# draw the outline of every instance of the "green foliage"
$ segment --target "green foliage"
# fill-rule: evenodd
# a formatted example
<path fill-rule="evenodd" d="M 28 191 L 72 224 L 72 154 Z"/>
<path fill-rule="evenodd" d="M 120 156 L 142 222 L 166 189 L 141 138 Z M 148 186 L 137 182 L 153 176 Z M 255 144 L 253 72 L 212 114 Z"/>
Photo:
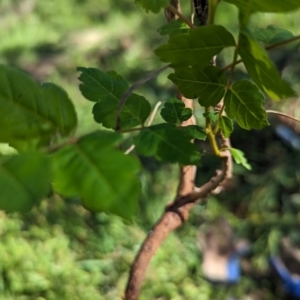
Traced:
<path fill-rule="evenodd" d="M 266 27 L 268 28 L 261 28 L 257 29 L 253 32 L 253 36 L 258 40 L 266 44 L 274 44 L 293 38 L 294 36 L 291 32 L 287 30 L 274 25 L 270 25 Z"/>
<path fill-rule="evenodd" d="M 192 111 L 190 108 L 186 108 L 184 104 L 181 100 L 175 98 L 171 98 L 164 103 L 164 107 L 161 111 L 161 115 L 164 120 L 168 123 L 172 124 L 176 124 L 178 125 L 187 120 L 192 116 Z"/>
<path fill-rule="evenodd" d="M 205 107 L 214 106 L 220 102 L 225 93 L 225 88 L 227 83 L 227 79 L 225 75 L 222 70 L 216 67 L 212 66 L 205 66 L 202 70 L 196 67 L 192 68 L 187 68 L 181 69 L 176 72 L 169 75 L 168 77 L 173 83 L 177 85 L 179 90 L 185 97 L 193 99 L 195 98 L 199 98 L 199 104 Z"/>
<path fill-rule="evenodd" d="M 145 10 L 148 13 L 150 11 L 154 13 L 158 13 L 162 8 L 166 7 L 169 3 L 169 1 L 167 0 L 135 0 L 135 3 Z"/>
<path fill-rule="evenodd" d="M 48 160 L 46 156 L 40 153 L 30 153 L 29 152 L 19 155 L 0 157 L 0 186 L 1 192 L 0 207 L 9 212 L 16 211 L 29 212 L 35 204 L 37 204 L 42 197 L 44 197 L 49 190 L 50 174 L 50 168 Z"/>
<path fill-rule="evenodd" d="M 248 22 L 250 15 L 255 12 L 287 12 L 293 10 L 294 10 L 300 7 L 300 4 L 298 0 L 279 1 L 267 0 L 263 1 L 257 0 L 251 0 L 247 1 L 241 0 L 224 0 L 227 2 L 235 5 L 239 8 L 244 21 L 244 22 Z"/>
<path fill-rule="evenodd" d="M 231 153 L 233 158 L 237 164 L 240 164 L 246 168 L 246 169 L 250 170 L 252 169 L 251 166 L 247 161 L 244 154 L 241 150 L 233 148 L 230 148 Z"/>
<path fill-rule="evenodd" d="M 173 125 L 169 124 L 159 124 L 141 130 L 141 131 L 138 135 L 134 137 L 134 143 L 136 147 L 140 154 L 147 156 L 155 156 L 159 160 L 166 162 L 174 163 L 177 162 L 181 164 L 197 164 L 200 158 L 200 154 L 195 144 L 191 143 L 190 140 L 180 129 Z"/>
<path fill-rule="evenodd" d="M 116 125 L 116 113 L 120 99 L 123 94 L 129 87 L 125 80 L 115 72 L 111 71 L 104 73 L 98 69 L 90 68 L 89 69 L 81 67 L 77 70 L 81 72 L 79 79 L 82 83 L 80 86 L 80 90 L 85 98 L 96 103 L 93 108 L 94 119 L 99 123 L 108 128 L 114 128 Z M 120 126 L 122 129 L 135 127 L 135 126 L 143 124 L 149 115 L 151 110 L 149 102 L 143 97 L 136 94 L 132 94 L 120 110 Z"/>
<path fill-rule="evenodd" d="M 265 110 L 263 108 L 264 101 L 264 97 L 256 85 L 246 80 L 242 80 L 235 83 L 227 93 L 224 99 L 225 106 L 225 110 L 229 118 L 235 119 L 241 127 L 249 130 L 253 128 L 254 129 L 260 129 L 268 125 L 268 123 Z"/>
<path fill-rule="evenodd" d="M 27 74 L 4 65 L 0 65 L 0 134 L 0 142 L 8 143 L 20 150 L 25 150 L 49 143 L 50 139 L 55 137 L 56 135 L 67 136 L 73 132 L 77 124 L 77 117 L 73 105 L 65 91 L 61 88 L 51 83 L 46 83 L 40 86 L 31 78 Z"/>
<path fill-rule="evenodd" d="M 281 78 L 279 73 L 274 65 L 269 58 L 267 53 L 264 49 L 252 36 L 249 30 L 244 27 L 240 33 L 239 42 L 239 53 L 247 70 L 252 78 L 256 84 L 268 94 L 268 96 L 274 100 L 284 99 L 293 96 L 295 93 L 289 85 Z"/>
<path fill-rule="evenodd" d="M 211 25 L 190 30 L 188 34 L 182 34 L 171 36 L 167 44 L 161 46 L 155 50 L 156 55 L 164 62 L 171 62 L 172 66 L 178 67 L 201 66 L 209 64 L 213 56 L 217 54 L 226 47 L 234 46 L 235 42 L 233 37 L 224 27 L 217 25 Z"/>
<path fill-rule="evenodd" d="M 139 170 L 139 164 L 133 157 L 127 156 L 118 150 L 114 149 L 121 136 L 116 133 L 98 131 L 97 132 L 81 138 L 76 144 L 66 146 L 55 153 L 52 158 L 54 167 L 54 186 L 55 190 L 65 196 L 80 196 L 83 206 L 92 211 L 108 211 L 126 217 L 130 217 L 136 209 L 136 202 L 139 192 L 139 184 L 137 178 L 137 174 Z"/>
<path fill-rule="evenodd" d="M 219 125 L 221 129 L 222 133 L 226 138 L 230 137 L 231 134 L 233 130 L 234 129 L 232 120 L 230 119 L 226 116 L 220 116 L 219 121 Z"/>
<path fill-rule="evenodd" d="M 190 27 L 180 19 L 176 19 L 178 20 L 173 20 L 160 28 L 159 30 L 158 28 L 158 33 L 163 36 L 167 35 L 171 36 L 179 34 L 185 34 L 189 33 L 190 29 Z"/>
<path fill-rule="evenodd" d="M 203 128 L 199 126 L 195 125 L 189 125 L 181 128 L 181 130 L 184 134 L 186 136 L 191 139 L 194 139 L 205 140 L 207 136 Z"/>
<path fill-rule="evenodd" d="M 287 233 L 299 210 L 298 188 L 297 153 L 282 153 L 282 149 L 268 136 L 258 141 L 257 136 L 239 131 L 238 125 L 233 129 L 233 119 L 243 128 L 261 128 L 269 124 L 263 107 L 264 98 L 259 88 L 274 99 L 281 99 L 294 93 L 281 78 L 266 53 L 256 40 L 270 45 L 291 38 L 284 30 L 272 27 L 252 33 L 247 29 L 240 34 L 239 53 L 255 85 L 250 82 L 238 81 L 232 85 L 218 69 L 208 65 L 214 54 L 235 44 L 232 37 L 224 28 L 232 29 L 228 22 L 222 29 L 191 29 L 178 19 L 162 27 L 159 34 L 171 36 L 170 42 L 158 49 L 174 48 L 174 58 L 167 60 L 171 53 L 158 53 L 163 62 L 171 62 L 176 69 L 171 76 L 180 75 L 175 83 L 185 95 L 199 98 L 200 106 L 213 106 L 219 103 L 226 90 L 225 107 L 228 117 L 222 115 L 210 108 L 211 112 L 202 115 L 202 108 L 195 110 L 199 124 L 204 124 L 206 119 L 211 121 L 214 129 L 220 128 L 224 136 L 233 136 L 233 145 L 241 146 L 253 168 L 251 176 L 235 166 L 241 177 L 236 177 L 238 188 L 219 197 L 209 199 L 207 206 L 198 205 L 188 226 L 169 238 L 153 260 L 140 299 L 220 299 L 245 297 L 245 292 L 261 289 L 264 299 L 284 298 L 269 292 L 268 279 L 263 279 L 258 283 L 247 273 L 236 287 L 215 287 L 204 280 L 200 270 L 201 258 L 195 245 L 196 232 L 201 224 L 222 214 L 246 237 L 253 242 L 253 269 L 267 272 L 267 256 L 276 249 L 284 226 Z M 139 189 L 138 178 L 142 183 L 142 194 L 139 204 L 145 206 L 139 215 L 146 229 L 158 218 L 167 201 L 173 197 L 176 176 L 159 163 L 151 158 L 141 158 L 143 165 L 152 171 L 140 171 L 137 160 L 121 152 L 133 137 L 125 129 L 139 130 L 136 126 L 143 126 L 150 113 L 150 104 L 141 96 L 132 93 L 121 110 L 121 129 L 126 134 L 103 131 L 81 137 L 82 132 L 89 132 L 100 125 L 92 123 L 89 102 L 73 96 L 80 121 L 77 137 L 73 137 L 77 122 L 76 114 L 68 95 L 59 87 L 51 83 L 39 85 L 26 74 L 3 65 L 0 74 L 0 141 L 9 143 L 22 153 L 14 156 L 2 156 L 0 166 L 1 208 L 8 210 L 28 210 L 45 195 L 54 179 L 54 189 L 67 197 L 78 197 L 88 209 L 108 211 L 129 218 L 135 211 Z M 98 1 L 37 1 L 32 14 L 18 16 L 17 11 L 22 11 L 21 2 L 13 1 L 14 18 L 8 19 L 6 11 L 13 4 L 8 1 L 1 3 L 4 30 L 1 34 L 1 60 L 32 71 L 37 69 L 31 65 L 50 57 L 50 64 L 56 73 L 51 79 L 63 86 L 75 85 L 74 65 L 100 65 L 102 70 L 81 68 L 81 90 L 86 99 L 95 102 L 93 111 L 95 120 L 108 128 L 115 128 L 116 112 L 121 97 L 129 86 L 116 72 L 106 70 L 113 68 L 130 81 L 139 80 L 141 71 L 155 69 L 159 61 L 149 59 L 151 50 L 162 41 L 155 35 L 151 36 L 152 25 L 163 23 L 162 17 L 149 20 L 131 5 L 130 1 L 125 1 L 116 6 L 113 2 L 102 1 L 100 11 L 96 10 Z M 42 202 L 42 208 L 26 216 L 0 216 L 1 231 L 0 262 L 0 299 L 28 300 L 33 299 L 119 299 L 124 288 L 129 266 L 137 249 L 145 235 L 137 227 L 125 225 L 120 218 L 104 214 L 91 214 L 78 205 L 68 203 L 62 215 L 58 212 L 63 203 L 54 201 L 52 197 Z M 199 164 L 201 153 L 189 140 L 206 138 L 206 130 L 199 126 L 180 127 L 180 123 L 190 115 L 190 111 L 174 100 L 161 111 L 166 121 L 178 125 L 162 124 L 143 128 L 134 138 L 138 155 L 153 156 L 161 161 Z M 299 1 L 241 1 L 227 0 L 240 8 L 243 24 L 254 11 L 285 11 L 299 7 Z M 159 99 L 169 99 L 169 85 L 160 78 L 141 90 L 153 103 Z M 161 12 L 169 1 L 135 1 L 148 12 Z M 249 164 L 240 150 L 232 148 L 233 158 L 247 168 Z M 90 33 L 86 28 L 99 32 L 91 46 L 80 35 L 88 37 Z M 265 144 L 269 145 L 267 151 L 256 151 Z M 290 233 L 294 240 L 299 239 L 296 230 Z M 215 48 L 210 53 L 202 41 Z M 20 94 L 27 108 L 20 106 Z M 164 92 L 159 89 L 160 82 L 164 82 Z M 13 29 L 12 24 L 19 22 L 19 28 Z M 202 163 L 207 161 L 207 155 L 202 155 Z M 49 178 L 51 166 L 53 170 L 53 179 Z M 74 28 L 75 32 L 69 33 L 66 28 Z M 42 55 L 36 62 L 34 55 Z M 68 78 L 56 77 L 61 73 Z M 293 196 L 289 196 L 287 191 L 293 191 Z M 137 28 L 143 34 L 136 35 Z M 195 43 L 201 48 L 193 49 Z M 39 149 L 37 153 L 28 150 Z"/>

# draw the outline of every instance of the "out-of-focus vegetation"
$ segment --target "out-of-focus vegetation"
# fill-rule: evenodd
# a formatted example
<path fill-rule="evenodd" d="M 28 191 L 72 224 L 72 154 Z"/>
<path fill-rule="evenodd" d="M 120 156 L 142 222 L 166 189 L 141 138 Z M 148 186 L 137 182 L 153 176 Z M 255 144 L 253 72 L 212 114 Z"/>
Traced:
<path fill-rule="evenodd" d="M 236 166 L 234 183 L 226 192 L 212 197 L 205 203 L 196 207 L 189 222 L 185 226 L 169 237 L 152 261 L 143 288 L 141 299 L 200 299 L 226 299 L 232 296 L 238 299 L 284 299 L 282 289 L 270 271 L 268 260 L 270 253 L 276 253 L 280 236 L 289 235 L 296 244 L 300 242 L 300 234 L 295 225 L 299 222 L 300 192 L 299 153 L 276 136 L 275 129 L 278 119 L 268 128 L 260 132 L 236 131 L 232 138 L 233 145 L 237 144 L 246 154 L 253 168 L 250 172 Z M 75 199 L 64 201 L 58 197 L 46 199 L 28 215 L 0 215 L 0 300 L 61 299 L 121 299 L 126 282 L 130 265 L 145 235 L 175 193 L 178 167 L 163 165 L 152 159 L 140 158 L 146 170 L 141 175 L 142 191 L 139 213 L 134 223 L 128 223 L 117 217 L 104 214 L 92 214 L 83 209 Z M 98 67 L 104 70 L 115 69 L 131 82 L 161 65 L 151 51 L 163 40 L 155 30 L 165 23 L 163 15 L 146 15 L 130 1 L 60 0 L 1 0 L 0 5 L 0 61 L 25 70 L 41 81 L 53 81 L 67 89 L 76 106 L 79 117 L 79 134 L 98 127 L 92 119 L 90 102 L 84 101 L 77 88 L 76 66 Z M 236 229 L 239 236 L 249 239 L 252 245 L 252 255 L 245 260 L 245 273 L 237 286 L 213 286 L 204 279 L 201 270 L 201 258 L 196 241 L 197 231 L 201 229 L 204 223 L 221 216 L 225 216 Z M 293 83 L 296 90 L 300 92 L 299 56 L 298 45 L 293 45 L 273 52 L 272 56 L 286 79 Z M 296 34 L 300 33 L 299 11 L 289 15 L 257 14 L 252 23 L 253 28 L 274 24 L 284 27 Z M 165 100 L 173 94 L 172 84 L 161 74 L 140 89 L 153 104 L 159 100 Z M 236 12 L 233 7 L 222 3 L 218 13 L 218 23 L 230 25 L 234 34 L 237 25 Z M 211 163 L 208 167 L 204 158 L 199 173 L 200 181 L 214 167 Z M 232 53 L 223 53 L 218 61 L 224 65 Z M 293 113 L 299 116 L 298 106 L 294 103 Z M 287 102 L 276 106 L 283 109 L 288 106 Z M 1 151 L 11 151 L 5 145 L 1 145 Z M 240 65 L 240 76 L 245 76 Z"/>

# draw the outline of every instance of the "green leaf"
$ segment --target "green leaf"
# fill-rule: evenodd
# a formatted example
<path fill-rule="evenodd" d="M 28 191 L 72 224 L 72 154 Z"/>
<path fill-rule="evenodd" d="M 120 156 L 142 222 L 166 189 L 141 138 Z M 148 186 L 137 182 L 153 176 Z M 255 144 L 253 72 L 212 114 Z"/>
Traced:
<path fill-rule="evenodd" d="M 173 66 L 179 67 L 177 66 L 185 67 L 194 65 L 197 66 L 202 66 L 210 63 L 213 56 L 217 54 L 226 47 L 235 46 L 235 42 L 233 36 L 223 27 L 219 25 L 209 25 L 190 30 L 188 34 L 180 34 L 170 37 L 168 44 L 163 45 L 156 49 L 155 52 L 163 62 L 171 62 Z"/>
<path fill-rule="evenodd" d="M 260 129 L 270 124 L 267 122 L 266 112 L 263 107 L 264 101 L 264 96 L 256 85 L 247 80 L 242 80 L 237 82 L 236 82 L 226 94 L 224 100 L 225 110 L 229 118 L 235 119 L 242 128 L 250 130 L 251 129 Z"/>
<path fill-rule="evenodd" d="M 219 113 L 217 112 L 207 112 L 203 113 L 204 118 L 208 118 L 211 122 L 215 122 L 218 121 L 219 117 Z"/>
<path fill-rule="evenodd" d="M 0 158 L 0 188 L 1 192 L 0 203 L 0 210 L 4 210 L 10 212 L 18 211 L 23 212 L 29 212 L 34 205 L 43 197 L 44 197 L 49 190 L 50 184 L 50 167 L 48 159 L 46 156 L 40 153 L 24 153 L 20 155 L 6 156 Z"/>
<path fill-rule="evenodd" d="M 186 108 L 184 103 L 180 100 L 175 98 L 171 98 L 164 103 L 164 108 L 162 109 L 160 114 L 165 121 L 172 124 L 180 124 L 184 121 L 188 120 L 192 115 L 192 111 L 190 108 Z"/>
<path fill-rule="evenodd" d="M 73 133 L 77 125 L 77 117 L 74 106 L 70 100 L 68 95 L 65 90 L 58 86 L 52 83 L 42 83 L 42 90 L 44 102 L 44 106 L 42 107 L 44 110 L 44 114 L 47 115 L 49 120 L 55 125 L 57 132 L 63 136 L 67 136 L 71 133 Z"/>
<path fill-rule="evenodd" d="M 114 71 L 110 71 L 105 73 L 95 68 L 86 68 L 80 67 L 76 69 L 81 72 L 79 79 L 82 83 L 79 87 L 84 97 L 91 101 L 97 102 L 93 108 L 94 119 L 99 123 L 108 128 L 114 128 L 116 124 L 116 114 L 120 99 L 129 86 L 123 78 Z M 120 124 L 122 129 L 135 127 L 135 126 L 143 124 L 150 114 L 151 108 L 149 102 L 143 97 L 133 93 L 127 100 L 120 111 Z"/>
<path fill-rule="evenodd" d="M 36 148 L 38 144 L 45 145 L 49 143 L 50 139 L 58 135 L 67 136 L 73 132 L 77 125 L 77 117 L 74 107 L 67 94 L 63 89 L 51 83 L 46 83 L 41 86 L 36 83 L 33 79 L 26 74 L 18 70 L 0 64 L 0 142 L 9 143 L 19 149 Z"/>
<path fill-rule="evenodd" d="M 195 68 L 188 68 L 180 69 L 174 73 L 170 74 L 168 77 L 173 83 L 177 85 L 180 92 L 186 97 L 192 99 L 200 97 L 199 101 L 200 105 L 205 107 L 214 106 L 220 102 L 223 97 L 225 93 L 225 88 L 227 83 L 227 79 L 225 75 L 222 70 L 216 67 L 208 65 L 203 68 L 204 69 L 193 67 Z"/>
<path fill-rule="evenodd" d="M 180 19 L 176 19 L 178 20 L 173 20 L 160 28 L 160 29 L 157 30 L 160 35 L 163 36 L 167 35 L 171 36 L 179 34 L 185 34 L 189 33 L 190 29 L 190 27 L 184 22 Z"/>
<path fill-rule="evenodd" d="M 81 197 L 82 204 L 86 208 L 93 211 L 108 211 L 124 217 L 130 217 L 136 209 L 136 204 L 139 191 L 139 183 L 137 175 L 139 171 L 140 166 L 137 160 L 133 157 L 124 154 L 115 148 L 116 144 L 120 141 L 122 135 L 112 132 L 102 131 L 98 131 L 83 137 L 76 143 L 65 147 L 56 152 L 53 156 L 54 187 L 56 191 L 67 197 L 76 196 Z"/>
<path fill-rule="evenodd" d="M 165 8 L 169 3 L 169 0 L 135 0 L 134 2 L 138 5 L 148 13 L 149 11 L 154 13 L 158 13 L 161 9 Z"/>
<path fill-rule="evenodd" d="M 227 2 L 236 5 L 240 10 L 244 20 L 244 23 L 247 23 L 251 14 L 255 12 L 272 12 L 279 13 L 291 11 L 296 9 L 300 7 L 300 2 L 297 0 L 273 1 L 275 0 L 224 0 Z"/>
<path fill-rule="evenodd" d="M 262 28 L 258 29 L 253 32 L 253 36 L 258 40 L 266 44 L 275 44 L 293 38 L 294 36 L 291 32 L 287 30 L 274 25 L 270 25 L 266 28 Z"/>
<path fill-rule="evenodd" d="M 186 165 L 191 164 L 196 164 L 199 162 L 200 156 L 199 152 L 195 144 L 191 143 L 189 138 L 182 132 L 180 128 L 176 128 L 176 126 L 169 124 L 160 124 L 149 127 L 143 129 L 134 139 L 134 143 L 138 152 L 145 156 L 155 156 L 159 160 L 165 162 L 174 163 L 178 163 Z"/>
<path fill-rule="evenodd" d="M 240 164 L 246 168 L 246 169 L 251 170 L 252 168 L 250 164 L 248 162 L 244 154 L 241 150 L 233 148 L 231 148 L 229 149 L 231 153 L 233 158 L 237 164 Z"/>
<path fill-rule="evenodd" d="M 219 120 L 219 125 L 221 129 L 222 133 L 226 139 L 227 138 L 230 137 L 231 134 L 233 130 L 234 129 L 232 120 L 225 116 L 221 116 Z"/>
<path fill-rule="evenodd" d="M 181 127 L 181 131 L 182 131 L 184 135 L 190 139 L 193 139 L 206 140 L 207 136 L 204 129 L 201 127 L 197 125 L 191 125 L 187 126 Z"/>
<path fill-rule="evenodd" d="M 250 32 L 244 27 L 240 34 L 239 53 L 247 70 L 249 74 L 257 85 L 266 92 L 271 99 L 276 100 L 287 98 L 295 95 L 295 93 L 286 81 L 281 78 L 279 73 L 274 65 L 270 59 L 269 60 L 268 54 L 264 48 L 252 37 Z"/>

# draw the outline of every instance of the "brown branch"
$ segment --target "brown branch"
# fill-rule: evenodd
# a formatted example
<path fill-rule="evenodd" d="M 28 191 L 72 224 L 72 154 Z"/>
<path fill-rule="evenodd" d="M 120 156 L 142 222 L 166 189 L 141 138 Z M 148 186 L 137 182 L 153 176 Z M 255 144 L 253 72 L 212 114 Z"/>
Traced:
<path fill-rule="evenodd" d="M 144 280 L 146 270 L 152 257 L 168 235 L 174 230 L 179 227 L 188 219 L 189 211 L 200 199 L 206 197 L 226 179 L 226 177 L 230 172 L 231 167 L 230 160 L 230 154 L 225 150 L 222 154 L 223 166 L 222 171 L 218 171 L 217 174 L 201 187 L 197 192 L 193 191 L 185 195 L 178 195 L 172 204 L 168 206 L 161 218 L 149 233 L 140 250 L 132 266 L 129 279 L 126 290 L 125 296 L 124 300 L 134 300 L 138 299 L 143 280 Z"/>
<path fill-rule="evenodd" d="M 176 196 L 173 202 L 167 206 L 165 211 L 160 219 L 148 234 L 136 257 L 131 269 L 125 293 L 125 297 L 124 300 L 137 300 L 139 295 L 146 271 L 151 259 L 165 239 L 170 233 L 183 224 L 188 218 L 190 209 L 202 198 L 206 197 L 218 187 L 226 178 L 231 176 L 232 169 L 231 156 L 230 151 L 221 151 L 220 156 L 222 160 L 222 170 L 217 171 L 217 174 L 214 176 L 200 188 L 196 192 L 194 182 L 196 170 L 196 166 L 185 166 L 180 168 L 180 176 L 178 188 Z M 184 102 L 186 107 L 193 109 L 193 101 L 182 96 L 181 94 L 177 93 L 177 96 Z M 179 7 L 178 0 L 171 0 L 171 4 L 176 8 L 173 9 L 168 7 L 174 14 L 173 18 L 179 16 L 177 8 Z M 194 118 L 192 117 L 181 125 L 184 126 L 195 124 Z M 221 145 L 228 149 L 228 141 L 221 136 Z"/>

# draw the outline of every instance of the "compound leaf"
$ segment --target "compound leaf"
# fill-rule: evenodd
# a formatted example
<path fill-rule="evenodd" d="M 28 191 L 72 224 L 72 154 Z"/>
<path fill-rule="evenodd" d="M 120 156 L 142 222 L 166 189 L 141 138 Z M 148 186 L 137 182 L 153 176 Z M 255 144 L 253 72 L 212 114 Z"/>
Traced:
<path fill-rule="evenodd" d="M 72 197 L 76 196 L 81 198 L 82 203 L 84 207 L 92 211 L 108 211 L 124 217 L 130 217 L 136 209 L 136 203 L 139 192 L 139 183 L 137 175 L 140 167 L 139 163 L 134 157 L 126 155 L 114 147 L 121 138 L 120 134 L 104 131 L 99 131 L 83 137 L 75 144 L 66 146 L 55 153 L 52 158 L 53 162 L 54 186 L 55 190 L 65 196 Z"/>
<path fill-rule="evenodd" d="M 0 157 L 0 188 L 1 192 L 0 203 L 0 209 L 9 212 L 19 211 L 22 212 L 29 212 L 34 205 L 43 197 L 44 197 L 49 190 L 50 184 L 50 165 L 47 157 L 40 153 L 23 153 L 19 155 Z"/>
<path fill-rule="evenodd" d="M 212 57 L 225 48 L 231 46 L 235 46 L 235 42 L 233 37 L 223 26 L 217 25 L 209 25 L 190 30 L 188 34 L 180 34 L 170 37 L 168 44 L 163 45 L 156 49 L 155 52 L 163 62 L 171 62 L 173 66 L 180 67 L 178 66 L 184 67 L 193 65 L 202 66 L 210 63 Z"/>
<path fill-rule="evenodd" d="M 180 100 L 175 98 L 171 98 L 164 103 L 164 107 L 161 111 L 161 115 L 164 120 L 169 123 L 174 124 L 179 124 L 189 119 L 192 115 L 192 111 L 190 108 L 186 108 L 184 103 Z"/>
<path fill-rule="evenodd" d="M 205 107 L 214 106 L 220 102 L 223 97 L 225 93 L 225 89 L 227 81 L 226 77 L 222 70 L 216 67 L 208 65 L 203 68 L 204 69 L 194 67 L 192 68 L 186 68 L 177 70 L 176 72 L 169 75 L 168 77 L 173 83 L 177 85 L 180 92 L 186 97 L 192 99 L 199 98 L 199 104 Z"/>
<path fill-rule="evenodd" d="M 269 124 L 266 117 L 266 112 L 263 107 L 264 101 L 264 96 L 256 85 L 247 80 L 242 80 L 235 83 L 227 92 L 224 99 L 225 110 L 229 118 L 235 119 L 242 128 L 250 130 L 251 129 L 261 129 Z"/>
<path fill-rule="evenodd" d="M 293 38 L 294 36 L 291 32 L 287 30 L 274 25 L 270 25 L 266 28 L 262 28 L 258 29 L 253 32 L 253 36 L 258 40 L 266 44 L 275 44 Z"/>
<path fill-rule="evenodd" d="M 186 165 L 191 164 L 196 164 L 199 162 L 200 156 L 199 152 L 195 144 L 190 142 L 190 138 L 185 135 L 180 129 L 173 125 L 169 124 L 160 124 L 144 128 L 134 139 L 134 143 L 138 152 L 145 156 L 155 156 L 159 160 L 165 162 L 174 163 L 178 163 Z"/>
<path fill-rule="evenodd" d="M 135 0 L 134 2 L 138 5 L 148 13 L 149 11 L 154 13 L 158 13 L 161 9 L 165 8 L 169 3 L 169 0 Z"/>
<path fill-rule="evenodd" d="M 108 128 L 114 128 L 116 125 L 116 115 L 120 99 L 129 86 L 125 80 L 118 74 L 114 71 L 110 71 L 105 73 L 98 69 L 94 68 L 87 68 L 79 67 L 78 69 L 81 73 L 79 79 L 82 83 L 79 87 L 83 96 L 87 99 L 96 103 L 93 108 L 94 119 L 99 123 Z M 121 109 L 120 114 L 120 127 L 124 129 L 127 128 L 131 128 L 143 124 L 149 115 L 151 110 L 151 107 L 148 101 L 143 97 L 133 93 L 129 97 Z"/>
<path fill-rule="evenodd" d="M 266 92 L 271 99 L 276 100 L 287 98 L 295 95 L 295 93 L 292 89 L 287 82 L 282 79 L 278 71 L 272 62 L 269 58 L 267 53 L 265 49 L 252 37 L 250 32 L 244 27 L 240 34 L 239 53 L 247 70 L 249 74 L 257 85 Z"/>

